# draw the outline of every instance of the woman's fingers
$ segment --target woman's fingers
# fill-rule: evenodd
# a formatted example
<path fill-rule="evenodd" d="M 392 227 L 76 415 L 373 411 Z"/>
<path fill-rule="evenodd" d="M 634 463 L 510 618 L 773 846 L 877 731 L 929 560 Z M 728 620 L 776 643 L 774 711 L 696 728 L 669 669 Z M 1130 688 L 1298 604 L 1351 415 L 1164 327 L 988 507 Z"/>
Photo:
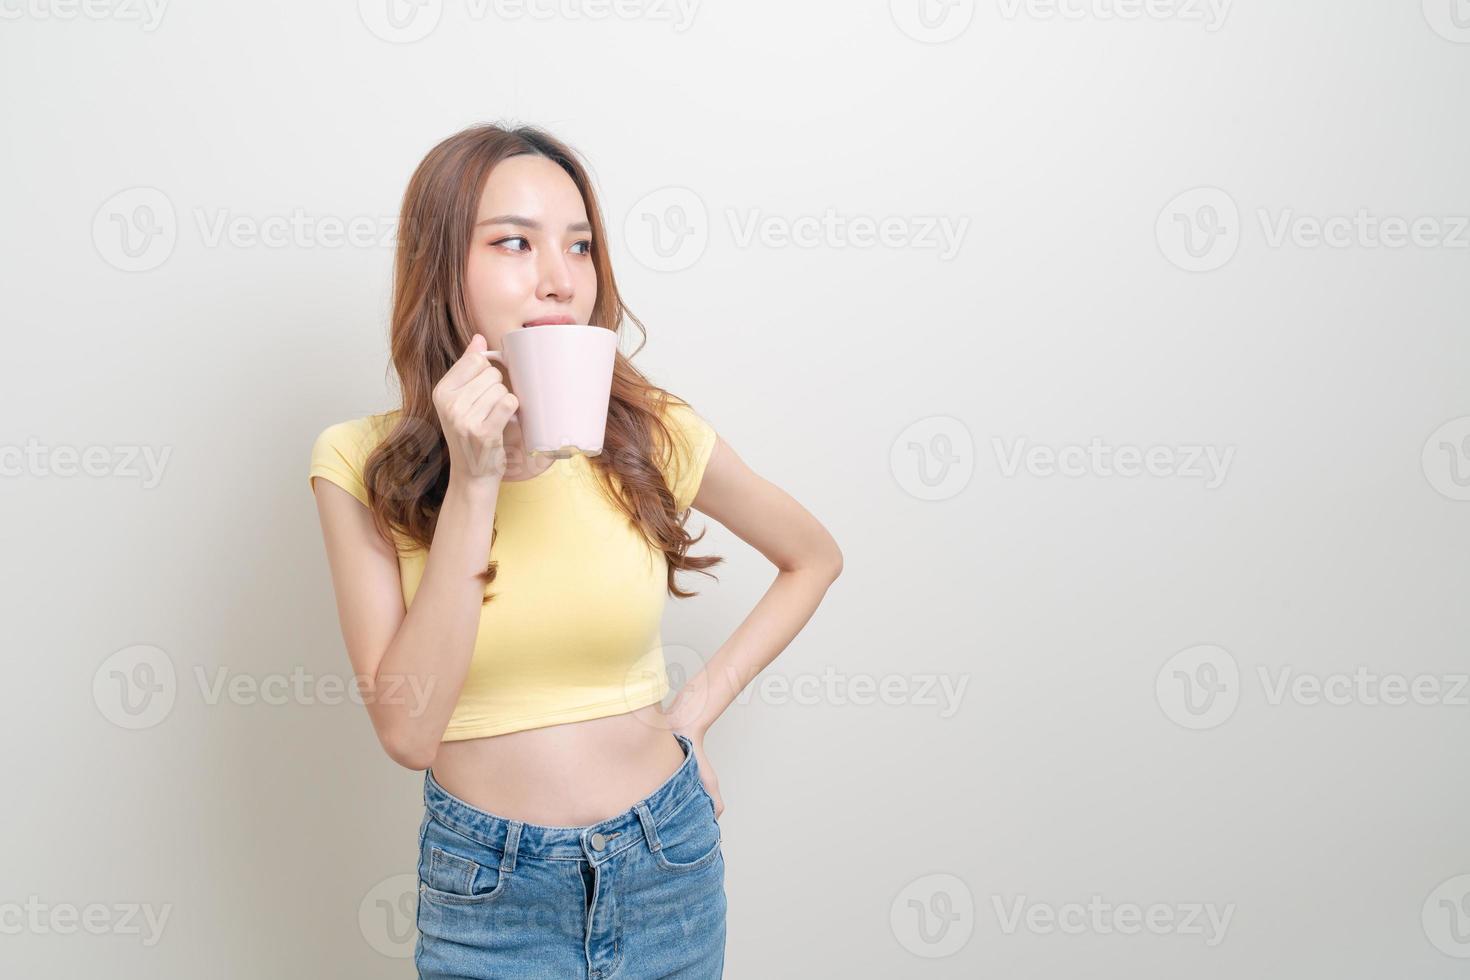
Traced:
<path fill-rule="evenodd" d="M 450 368 L 440 381 L 448 392 L 462 387 L 476 378 L 491 364 L 484 356 L 486 341 L 482 334 L 476 333 L 459 359 Z"/>

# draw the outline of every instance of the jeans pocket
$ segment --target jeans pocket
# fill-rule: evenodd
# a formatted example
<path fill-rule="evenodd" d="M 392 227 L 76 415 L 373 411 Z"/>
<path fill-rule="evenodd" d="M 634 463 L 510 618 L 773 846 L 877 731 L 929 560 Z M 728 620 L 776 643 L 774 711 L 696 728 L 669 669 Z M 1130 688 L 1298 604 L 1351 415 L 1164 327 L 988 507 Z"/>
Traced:
<path fill-rule="evenodd" d="M 430 846 L 427 864 L 420 883 L 420 894 L 428 901 L 445 905 L 471 905 L 489 902 L 502 895 L 509 877 L 498 865 L 483 864 L 471 858 L 451 852 L 435 844 Z"/>
<path fill-rule="evenodd" d="M 656 828 L 660 846 L 654 853 L 655 863 L 663 870 L 675 873 L 694 871 L 710 864 L 720 855 L 721 829 L 715 816 L 712 798 L 702 787 L 692 793 L 668 821 Z"/>

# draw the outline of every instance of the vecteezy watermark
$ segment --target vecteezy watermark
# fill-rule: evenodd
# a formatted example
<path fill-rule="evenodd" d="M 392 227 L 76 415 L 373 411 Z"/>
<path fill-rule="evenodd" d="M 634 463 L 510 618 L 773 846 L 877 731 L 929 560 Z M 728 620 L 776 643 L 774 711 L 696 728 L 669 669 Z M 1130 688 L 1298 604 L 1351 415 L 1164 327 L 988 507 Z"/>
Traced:
<path fill-rule="evenodd" d="M 1235 658 L 1225 648 L 1212 644 L 1200 644 L 1177 652 L 1162 665 L 1155 678 L 1155 698 L 1166 717 L 1188 730 L 1201 730 L 1217 727 L 1232 716 L 1240 701 L 1240 670 Z"/>
<path fill-rule="evenodd" d="M 863 673 L 847 674 L 827 665 L 820 674 L 800 673 L 789 675 L 768 670 L 763 672 L 741 690 L 735 700 L 742 705 L 754 700 L 770 705 L 795 705 L 870 706 L 876 704 L 892 707 L 912 707 L 935 708 L 940 719 L 951 718 L 958 710 L 971 677 L 967 674 L 956 675 L 925 673 L 872 675 Z"/>
<path fill-rule="evenodd" d="M 1055 903 L 1033 900 L 1029 895 L 990 895 L 990 903 L 999 933 L 1006 935 L 1137 935 L 1145 932 L 1159 936 L 1200 937 L 1208 948 L 1224 942 L 1237 906 L 1198 902 L 1113 902 L 1094 892 L 1087 901 Z M 954 954 L 964 947 L 976 929 L 976 904 L 967 882 L 953 874 L 933 873 L 908 882 L 895 896 L 890 907 L 890 926 L 897 941 L 908 951 L 923 958 L 938 958 Z"/>
<path fill-rule="evenodd" d="M 161 265 L 171 255 L 177 240 L 177 221 L 172 201 L 160 189 L 149 187 L 134 187 L 116 193 L 101 205 L 94 214 L 92 226 L 92 240 L 99 254 L 109 265 L 126 272 L 146 271 Z"/>
<path fill-rule="evenodd" d="M 967 29 L 975 14 L 975 0 L 889 0 L 890 14 L 896 26 L 909 37 L 923 43 L 942 43 L 958 36 Z"/>
<path fill-rule="evenodd" d="M 144 32 L 150 33 L 158 28 L 170 0 L 0 0 L 0 20 L 15 21 L 20 19 L 71 21 L 80 18 L 97 21 L 138 22 Z"/>
<path fill-rule="evenodd" d="M 158 943 L 173 908 L 172 902 L 157 906 L 147 903 L 107 903 L 93 902 L 80 905 L 67 902 L 48 903 L 31 893 L 25 902 L 0 902 L 0 934 L 7 935 L 72 935 L 79 931 L 94 935 L 140 936 L 143 947 L 152 947 Z"/>
<path fill-rule="evenodd" d="M 1206 32 L 1214 33 L 1224 25 L 1234 0 L 993 0 L 1001 20 L 1013 22 L 1024 19 L 1043 22 L 1060 21 L 1131 22 L 1135 21 L 1174 22 L 1203 26 Z M 889 0 L 890 14 L 896 26 L 907 36 L 923 43 L 942 43 L 957 37 L 969 27 L 976 10 L 975 0 Z"/>
<path fill-rule="evenodd" d="M 991 445 L 998 475 L 1009 480 L 1023 474 L 1033 477 L 1150 478 L 1199 481 L 1204 490 L 1223 486 L 1235 457 L 1236 446 L 1190 443 L 1141 445 L 1111 442 L 1094 435 L 1088 443 L 1037 444 L 1024 437 L 1006 438 L 993 435 Z M 972 434 L 964 422 L 952 416 L 940 415 L 923 418 L 905 427 L 890 445 L 889 469 L 902 489 L 920 500 L 940 500 L 954 497 L 967 487 L 974 473 L 976 456 Z"/>
<path fill-rule="evenodd" d="M 678 644 L 665 644 L 630 667 L 624 677 L 624 700 L 630 711 L 651 704 L 650 696 L 664 688 L 661 709 L 666 714 L 676 707 L 679 717 L 698 715 L 712 686 L 722 691 L 735 691 L 734 701 L 743 705 L 753 701 L 772 706 L 882 706 L 906 708 L 933 708 L 941 719 L 953 717 L 959 709 L 971 676 L 919 672 L 879 674 L 845 672 L 827 664 L 820 673 L 783 673 L 768 668 L 751 679 L 726 671 L 719 673 L 693 648 Z M 660 716 L 638 714 L 651 725 L 665 724 Z"/>
<path fill-rule="evenodd" d="M 1296 671 L 1292 666 L 1283 666 L 1274 671 L 1267 665 L 1258 665 L 1256 671 L 1267 705 L 1276 706 L 1289 703 L 1300 706 L 1351 706 L 1400 706 L 1404 705 L 1470 707 L 1470 674 L 1406 674 L 1395 672 L 1379 673 L 1361 664 L 1349 672 L 1309 673 Z"/>
<path fill-rule="evenodd" d="M 1455 251 L 1470 250 L 1470 215 L 1405 215 L 1381 214 L 1360 206 L 1349 213 L 1325 215 L 1304 214 L 1293 208 L 1261 208 L 1254 212 L 1263 242 L 1267 248 L 1396 250 L 1406 248 Z M 1238 206 L 1231 195 L 1217 187 L 1200 187 L 1181 193 L 1164 206 L 1156 219 L 1155 234 L 1161 253 L 1174 265 L 1191 272 L 1214 271 L 1229 262 L 1241 244 L 1243 228 Z"/>
<path fill-rule="evenodd" d="M 350 248 L 394 248 L 398 243 L 398 221 L 394 216 L 363 214 L 312 214 L 297 206 L 288 213 L 259 215 L 239 213 L 227 208 L 194 207 L 190 212 L 199 241 L 204 247 L 329 249 Z M 154 187 L 135 187 L 118 192 L 102 204 L 94 215 L 91 232 L 95 249 L 108 264 L 124 272 L 142 272 L 160 267 L 172 254 L 179 238 L 179 223 L 173 203 L 166 193 Z"/>
<path fill-rule="evenodd" d="M 953 874 L 933 872 L 908 883 L 895 895 L 890 908 L 890 924 L 893 935 L 902 946 L 911 953 L 922 958 L 940 958 L 952 955 L 960 950 L 969 942 L 975 927 L 975 908 L 973 896 L 966 882 Z"/>
<path fill-rule="evenodd" d="M 435 684 L 435 678 L 354 675 L 350 678 L 334 674 L 315 675 L 298 666 L 288 673 L 243 674 L 222 666 L 210 670 L 195 664 L 193 674 L 202 703 L 213 707 L 223 702 L 241 706 L 303 706 L 352 704 L 407 704 L 411 718 L 420 716 L 426 709 Z M 116 651 L 101 663 L 93 675 L 93 700 L 100 713 L 113 724 L 131 730 L 151 728 L 168 718 L 178 700 L 178 675 L 173 660 L 163 649 L 142 643 Z"/>
<path fill-rule="evenodd" d="M 920 419 L 904 428 L 895 438 L 890 447 L 890 470 L 901 488 L 917 499 L 933 501 L 954 497 L 968 486 L 975 468 L 975 453 L 972 435 L 963 421 L 952 416 L 939 415 Z"/>
<path fill-rule="evenodd" d="M 1470 707 L 1470 674 L 1381 672 L 1362 664 L 1347 670 L 1323 672 L 1301 671 L 1291 665 L 1258 665 L 1254 671 L 1264 706 L 1330 707 Z M 1173 722 L 1193 731 L 1218 727 L 1232 716 L 1244 696 L 1243 674 L 1234 655 L 1218 645 L 1202 644 L 1176 652 L 1163 664 L 1155 678 L 1155 698 L 1164 714 Z"/>
<path fill-rule="evenodd" d="M 733 247 L 857 249 L 881 248 L 898 251 L 933 251 L 940 261 L 951 261 L 960 251 L 970 224 L 969 216 L 843 213 L 830 207 L 817 214 L 785 215 L 768 213 L 759 208 L 726 208 L 722 211 Z M 693 266 L 703 255 L 711 239 L 712 225 L 704 199 L 688 187 L 664 187 L 646 194 L 632 205 L 624 219 L 624 239 L 634 259 L 655 272 L 679 271 Z"/>
<path fill-rule="evenodd" d="M 1470 215 L 1423 215 L 1412 217 L 1392 215 L 1379 215 L 1360 207 L 1351 214 L 1321 216 L 1299 213 L 1291 208 L 1277 209 L 1258 208 L 1256 213 L 1268 248 L 1279 249 L 1288 244 L 1305 249 L 1321 247 L 1333 248 L 1396 249 L 1404 248 L 1464 250 L 1470 248 Z"/>
<path fill-rule="evenodd" d="M 1046 21 L 1058 20 L 1071 21 L 1170 21 L 1202 25 L 1207 32 L 1214 33 L 1223 26 L 1234 0 L 996 0 L 1002 18 L 1011 21 L 1023 18 Z"/>
<path fill-rule="evenodd" d="M 1426 440 L 1421 453 L 1422 470 L 1431 487 L 1447 498 L 1458 501 L 1470 501 L 1470 414 L 1447 421 L 1436 429 Z"/>
<path fill-rule="evenodd" d="M 1445 880 L 1432 890 L 1423 903 L 1421 914 L 1422 927 L 1430 943 L 1443 954 L 1455 958 L 1470 959 L 1470 874 L 1462 874 Z"/>
<path fill-rule="evenodd" d="M 992 437 L 992 445 L 1001 475 L 1009 479 L 1024 471 L 1035 478 L 1059 475 L 1069 477 L 1140 477 L 1200 479 L 1205 489 L 1214 489 L 1223 484 L 1236 451 L 1236 446 L 1192 445 L 1110 445 L 1095 435 L 1086 445 L 1072 444 L 1057 447 L 1029 444 L 1024 437 L 1015 439 L 1009 448 L 1001 437 Z"/>
<path fill-rule="evenodd" d="M 710 238 L 708 211 L 702 198 L 691 189 L 683 187 L 664 187 L 644 195 L 629 210 L 624 220 L 624 238 L 631 252 L 637 260 L 651 270 L 660 272 L 677 271 L 691 267 L 703 255 Z"/>
<path fill-rule="evenodd" d="M 1424 17 L 1432 29 L 1443 38 L 1456 43 L 1470 44 L 1470 0 L 1421 0 Z"/>
<path fill-rule="evenodd" d="M 766 214 L 757 208 L 740 209 L 726 208 L 725 214 L 736 248 L 747 248 L 756 241 L 766 248 L 782 248 L 794 245 L 799 248 L 862 249 L 878 246 L 893 250 L 936 251 L 940 261 L 951 261 L 959 251 L 970 223 L 969 216 L 927 215 L 890 215 L 878 218 L 867 215 L 843 215 L 828 207 L 820 215 L 787 216 Z"/>
<path fill-rule="evenodd" d="M 1179 194 L 1164 206 L 1156 219 L 1155 234 L 1159 248 L 1167 259 L 1180 268 L 1194 272 L 1213 271 L 1228 263 L 1238 248 L 1241 234 L 1239 212 L 1234 200 L 1227 192 L 1215 187 L 1198 187 Z"/>
<path fill-rule="evenodd" d="M 360 932 L 371 948 L 385 957 L 403 959 L 413 956 L 416 939 L 417 906 L 419 890 L 418 876 L 414 873 L 404 873 L 391 876 L 373 885 L 362 898 L 357 912 Z"/>
<path fill-rule="evenodd" d="M 470 21 L 479 22 L 493 17 L 498 22 L 521 20 L 546 21 L 605 21 L 609 19 L 669 23 L 675 33 L 683 33 L 692 25 L 701 0 L 465 0 L 465 15 Z M 435 31 L 443 17 L 443 0 L 358 0 L 359 15 L 365 27 L 375 36 L 390 43 L 403 44 L 419 41 Z"/>
<path fill-rule="evenodd" d="M 47 445 L 30 436 L 24 444 L 0 444 L 0 477 L 71 478 L 79 475 L 98 479 L 141 480 L 142 489 L 151 490 L 159 485 L 173 447 L 124 444 L 114 445 Z"/>
<path fill-rule="evenodd" d="M 1202 937 L 1206 947 L 1215 947 L 1224 941 L 1236 909 L 1234 902 L 1221 906 L 1212 903 L 1155 903 L 1110 902 L 1093 893 L 1086 903 L 1074 902 L 1056 904 L 1034 901 L 1024 895 L 1010 897 L 992 896 L 991 900 L 1001 932 L 1010 936 L 1022 931 L 1037 935 L 1136 935 L 1145 931 L 1155 935 Z"/>

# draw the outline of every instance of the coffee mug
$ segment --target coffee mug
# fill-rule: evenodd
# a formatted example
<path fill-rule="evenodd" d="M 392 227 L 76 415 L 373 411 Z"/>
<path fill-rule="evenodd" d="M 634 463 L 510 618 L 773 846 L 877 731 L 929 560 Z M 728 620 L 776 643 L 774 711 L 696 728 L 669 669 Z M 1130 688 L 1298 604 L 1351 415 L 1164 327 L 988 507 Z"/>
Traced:
<path fill-rule="evenodd" d="M 484 355 L 503 369 L 510 390 L 520 402 L 514 417 L 520 427 L 528 455 L 544 455 L 561 460 L 579 454 L 598 456 L 603 449 L 617 343 L 616 332 L 599 326 L 567 324 L 547 324 L 510 330 L 502 339 L 503 350 L 486 350 Z"/>

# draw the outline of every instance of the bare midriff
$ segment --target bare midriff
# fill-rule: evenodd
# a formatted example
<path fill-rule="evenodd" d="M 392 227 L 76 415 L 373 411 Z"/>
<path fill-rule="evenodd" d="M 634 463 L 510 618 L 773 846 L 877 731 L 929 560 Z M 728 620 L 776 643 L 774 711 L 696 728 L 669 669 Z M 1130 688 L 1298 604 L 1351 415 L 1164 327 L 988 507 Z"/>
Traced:
<path fill-rule="evenodd" d="M 544 826 L 569 827 L 588 825 L 620 814 L 658 788 L 684 762 L 684 752 L 665 719 L 661 702 L 621 714 L 503 734 L 441 743 L 431 767 L 433 778 L 449 793 L 479 809 L 501 817 Z"/>

